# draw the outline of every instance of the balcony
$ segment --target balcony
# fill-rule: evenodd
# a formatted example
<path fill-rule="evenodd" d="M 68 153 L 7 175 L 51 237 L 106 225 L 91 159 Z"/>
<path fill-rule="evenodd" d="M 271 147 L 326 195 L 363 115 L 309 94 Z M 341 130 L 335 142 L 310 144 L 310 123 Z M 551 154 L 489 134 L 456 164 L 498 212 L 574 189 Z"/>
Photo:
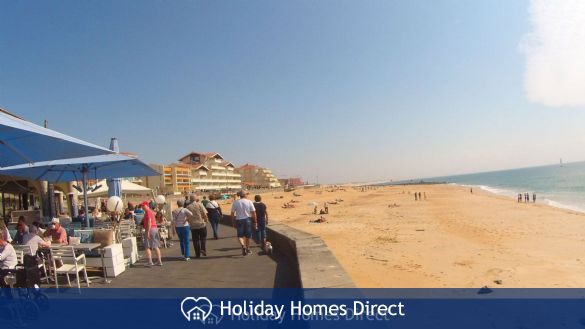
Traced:
<path fill-rule="evenodd" d="M 192 178 L 191 181 L 193 183 L 199 183 L 197 184 L 206 183 L 213 183 L 218 181 L 220 180 L 215 180 L 207 178 Z"/>

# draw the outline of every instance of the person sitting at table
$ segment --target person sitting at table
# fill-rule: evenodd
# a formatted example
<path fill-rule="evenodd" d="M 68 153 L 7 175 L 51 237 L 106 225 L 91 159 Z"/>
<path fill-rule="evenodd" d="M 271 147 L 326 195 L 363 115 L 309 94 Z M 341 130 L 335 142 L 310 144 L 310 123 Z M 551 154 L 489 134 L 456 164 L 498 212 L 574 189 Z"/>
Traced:
<path fill-rule="evenodd" d="M 144 211 L 143 206 L 144 205 L 140 204 L 136 206 L 134 210 L 134 214 L 137 215 L 144 215 L 145 213 L 145 209 Z"/>
<path fill-rule="evenodd" d="M 39 247 L 43 248 L 47 248 L 50 247 L 50 243 L 42 239 L 38 234 L 37 227 L 35 226 L 31 226 L 30 229 L 29 233 L 26 233 L 23 237 L 23 245 L 27 245 L 31 247 L 32 255 L 36 255 L 37 252 Z"/>
<path fill-rule="evenodd" d="M 67 234 L 64 228 L 60 226 L 60 222 L 58 218 L 53 218 L 51 227 L 44 233 L 45 238 L 46 237 L 51 237 L 51 240 L 56 243 L 63 244 L 67 244 Z"/>
<path fill-rule="evenodd" d="M 25 223 L 19 222 L 16 226 L 16 232 L 13 239 L 12 243 L 14 244 L 21 245 L 23 244 L 23 237 L 28 231 L 28 227 Z"/>
<path fill-rule="evenodd" d="M 8 242 L 12 242 L 12 238 L 4 220 L 0 218 L 0 236 L 2 236 L 3 240 L 7 241 Z"/>
<path fill-rule="evenodd" d="M 72 222 L 77 223 L 85 223 L 85 209 L 83 208 L 79 210 L 78 216 L 72 218 Z"/>
<path fill-rule="evenodd" d="M 16 267 L 18 260 L 14 247 L 9 243 L 4 238 L 2 234 L 0 234 L 0 270 L 14 269 Z"/>
<path fill-rule="evenodd" d="M 126 208 L 123 217 L 123 219 L 128 220 L 135 220 L 135 216 L 133 212 L 128 208 Z"/>
<path fill-rule="evenodd" d="M 137 226 L 138 225 L 140 225 L 145 214 L 145 210 L 144 210 L 142 205 L 140 204 L 138 204 L 135 208 L 134 213 Z"/>
<path fill-rule="evenodd" d="M 100 219 L 102 216 L 101 210 L 97 207 L 95 207 L 92 212 L 92 218 L 95 220 Z"/>
<path fill-rule="evenodd" d="M 155 215 L 156 220 L 158 225 L 162 225 L 166 226 L 168 223 L 167 219 L 166 218 L 162 212 L 163 211 L 157 211 Z"/>

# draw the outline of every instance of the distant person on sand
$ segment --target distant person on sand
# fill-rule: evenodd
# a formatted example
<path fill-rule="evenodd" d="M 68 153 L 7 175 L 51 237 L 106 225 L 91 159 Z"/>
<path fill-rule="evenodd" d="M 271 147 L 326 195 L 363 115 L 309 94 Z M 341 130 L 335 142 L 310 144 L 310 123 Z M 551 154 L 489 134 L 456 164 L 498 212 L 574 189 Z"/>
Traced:
<path fill-rule="evenodd" d="M 470 188 L 470 193 L 473 194 L 473 188 Z"/>
<path fill-rule="evenodd" d="M 536 199 L 536 194 L 534 191 L 533 196 L 533 203 L 535 203 Z"/>
<path fill-rule="evenodd" d="M 517 200 L 519 204 L 521 202 L 522 196 L 519 192 Z"/>
<path fill-rule="evenodd" d="M 241 198 L 237 200 L 232 204 L 231 214 L 233 226 L 237 228 L 237 236 L 242 249 L 242 255 L 245 256 L 251 253 L 250 248 L 250 239 L 252 235 L 252 221 L 256 227 L 256 210 L 252 201 L 248 200 L 244 191 L 240 191 L 236 194 Z"/>
<path fill-rule="evenodd" d="M 414 193 L 415 197 L 415 201 L 418 201 L 418 193 L 416 192 Z"/>

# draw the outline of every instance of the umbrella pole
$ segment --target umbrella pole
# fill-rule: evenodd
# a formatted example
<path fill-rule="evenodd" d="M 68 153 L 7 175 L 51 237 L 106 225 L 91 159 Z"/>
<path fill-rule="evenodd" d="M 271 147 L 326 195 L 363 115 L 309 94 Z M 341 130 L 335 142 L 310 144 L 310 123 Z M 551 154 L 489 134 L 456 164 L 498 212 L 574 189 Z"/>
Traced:
<path fill-rule="evenodd" d="M 88 208 L 87 184 L 88 172 L 86 168 L 85 168 L 83 169 L 82 170 L 82 174 L 83 194 L 84 201 L 85 217 L 86 227 L 89 228 L 90 226 Z"/>

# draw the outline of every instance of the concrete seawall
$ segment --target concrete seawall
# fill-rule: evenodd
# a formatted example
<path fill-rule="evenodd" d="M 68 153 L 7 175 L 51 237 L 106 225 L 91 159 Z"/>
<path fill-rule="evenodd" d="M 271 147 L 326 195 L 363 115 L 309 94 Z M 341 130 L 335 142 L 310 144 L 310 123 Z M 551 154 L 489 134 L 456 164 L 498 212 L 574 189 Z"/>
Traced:
<path fill-rule="evenodd" d="M 267 232 L 268 240 L 272 244 L 275 255 L 279 258 L 283 259 L 289 263 L 287 269 L 296 273 L 286 273 L 294 276 L 300 288 L 355 288 L 355 284 L 328 248 L 324 241 L 320 237 L 291 227 L 284 224 L 277 223 L 267 226 Z M 221 224 L 231 225 L 231 220 L 229 216 L 224 216 Z"/>

